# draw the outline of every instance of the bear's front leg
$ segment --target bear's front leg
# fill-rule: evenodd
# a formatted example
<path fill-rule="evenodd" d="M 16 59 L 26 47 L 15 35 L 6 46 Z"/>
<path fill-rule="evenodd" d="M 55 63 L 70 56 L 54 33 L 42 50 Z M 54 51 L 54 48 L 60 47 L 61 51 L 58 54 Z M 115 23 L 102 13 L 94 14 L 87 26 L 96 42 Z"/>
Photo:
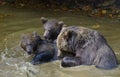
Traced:
<path fill-rule="evenodd" d="M 62 59 L 64 57 L 62 51 L 60 50 L 59 49 L 57 55 L 58 59 Z"/>
<path fill-rule="evenodd" d="M 76 57 L 64 57 L 61 63 L 62 66 L 65 67 L 70 67 L 77 66 L 81 64 L 81 62 L 80 58 Z"/>
<path fill-rule="evenodd" d="M 58 56 L 57 54 L 58 58 L 59 60 L 60 58 L 60 60 L 64 58 L 65 57 L 73 57 L 77 54 L 73 53 L 64 51 L 58 50 Z"/>
<path fill-rule="evenodd" d="M 35 55 L 35 56 L 31 62 L 33 65 L 40 64 L 51 61 L 53 57 L 53 54 L 51 52 L 47 51 L 42 51 L 44 52 L 41 52 Z"/>

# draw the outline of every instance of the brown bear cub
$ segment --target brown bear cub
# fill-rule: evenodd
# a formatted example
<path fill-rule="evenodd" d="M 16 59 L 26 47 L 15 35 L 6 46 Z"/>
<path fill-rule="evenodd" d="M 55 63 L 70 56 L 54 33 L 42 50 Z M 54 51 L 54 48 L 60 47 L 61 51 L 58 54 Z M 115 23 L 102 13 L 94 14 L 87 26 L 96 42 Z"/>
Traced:
<path fill-rule="evenodd" d="M 45 30 L 43 35 L 45 39 L 52 41 L 52 42 L 56 40 L 58 35 L 59 35 L 59 34 L 61 30 L 63 25 L 64 25 L 63 21 L 59 21 L 56 19 L 48 19 L 44 17 L 41 17 L 41 20 L 43 24 L 44 30 Z"/>
<path fill-rule="evenodd" d="M 59 57 L 63 58 L 61 63 L 63 67 L 69 67 L 81 65 L 94 65 L 99 68 L 108 69 L 109 69 L 113 68 L 117 66 L 117 60 L 114 52 L 110 46 L 108 44 L 105 38 L 98 32 L 94 30 L 83 27 L 79 27 L 71 26 L 69 27 L 67 27 L 63 28 L 58 36 L 57 40 L 58 54 Z"/>
<path fill-rule="evenodd" d="M 24 36 L 22 36 L 21 42 L 21 46 L 29 55 L 34 54 L 35 55 L 32 61 L 30 62 L 33 64 L 39 64 L 51 61 L 57 59 L 56 55 L 57 53 L 56 54 L 57 51 L 55 45 L 56 47 L 56 45 L 45 40 L 41 39 L 41 37 L 35 32 L 31 33 L 33 34 L 24 34 Z"/>

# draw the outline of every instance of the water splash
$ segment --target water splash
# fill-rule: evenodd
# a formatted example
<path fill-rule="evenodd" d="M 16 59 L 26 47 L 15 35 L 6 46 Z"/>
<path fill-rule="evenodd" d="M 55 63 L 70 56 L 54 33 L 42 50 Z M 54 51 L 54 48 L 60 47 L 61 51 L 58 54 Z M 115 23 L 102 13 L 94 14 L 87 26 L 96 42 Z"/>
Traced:
<path fill-rule="evenodd" d="M 28 62 L 25 63 L 17 69 L 22 73 L 25 73 L 27 77 L 34 77 L 36 73 L 37 75 L 38 71 L 38 70 L 34 68 L 34 66 Z"/>
<path fill-rule="evenodd" d="M 8 50 L 7 43 L 7 38 L 4 39 L 5 45 L 5 54 L 8 54 Z"/>
<path fill-rule="evenodd" d="M 2 63 L 5 59 L 5 55 L 2 51 L 1 56 L 0 54 L 2 61 L 1 59 Z"/>
<path fill-rule="evenodd" d="M 2 61 L 1 59 L 2 63 L 5 59 L 6 61 L 6 56 L 8 53 L 7 40 L 7 38 L 5 38 L 4 41 L 5 45 L 3 46 L 5 47 L 4 52 L 1 52 L 1 56 L 0 54 Z"/>

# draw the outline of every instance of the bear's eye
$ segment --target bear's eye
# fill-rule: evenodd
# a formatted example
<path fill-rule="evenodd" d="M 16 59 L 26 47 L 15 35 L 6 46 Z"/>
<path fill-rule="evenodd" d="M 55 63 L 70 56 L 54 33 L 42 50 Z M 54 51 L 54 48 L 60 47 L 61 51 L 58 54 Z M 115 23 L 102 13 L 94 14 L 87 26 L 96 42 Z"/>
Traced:
<path fill-rule="evenodd" d="M 62 37 L 65 39 L 68 37 L 65 35 Z"/>

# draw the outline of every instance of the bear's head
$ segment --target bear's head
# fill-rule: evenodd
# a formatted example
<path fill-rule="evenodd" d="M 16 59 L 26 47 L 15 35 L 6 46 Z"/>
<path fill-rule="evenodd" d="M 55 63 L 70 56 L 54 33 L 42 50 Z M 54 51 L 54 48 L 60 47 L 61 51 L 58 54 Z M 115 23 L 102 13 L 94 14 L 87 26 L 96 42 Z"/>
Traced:
<path fill-rule="evenodd" d="M 38 44 L 43 41 L 39 35 L 35 32 L 31 33 L 33 34 L 24 34 L 21 39 L 21 47 L 29 54 L 35 54 L 37 49 Z"/>
<path fill-rule="evenodd" d="M 44 28 L 44 30 L 45 30 L 43 35 L 45 39 L 53 41 L 57 39 L 57 37 L 59 34 L 64 24 L 64 22 L 63 21 L 59 21 L 56 19 L 48 19 L 44 17 L 41 17 L 41 20 L 43 24 Z"/>
<path fill-rule="evenodd" d="M 76 41 L 77 34 L 74 30 L 70 30 L 70 29 L 64 27 L 61 31 L 59 35 L 58 34 L 57 42 L 57 46 L 60 50 L 65 51 L 74 51 L 74 47 L 73 47 Z"/>
<path fill-rule="evenodd" d="M 61 31 L 57 38 L 57 46 L 60 50 L 65 51 L 75 51 L 76 49 L 83 48 L 89 45 L 93 42 L 94 42 L 95 36 L 93 34 L 93 30 L 87 28 L 81 27 L 69 26 L 71 27 L 64 27 Z"/>

